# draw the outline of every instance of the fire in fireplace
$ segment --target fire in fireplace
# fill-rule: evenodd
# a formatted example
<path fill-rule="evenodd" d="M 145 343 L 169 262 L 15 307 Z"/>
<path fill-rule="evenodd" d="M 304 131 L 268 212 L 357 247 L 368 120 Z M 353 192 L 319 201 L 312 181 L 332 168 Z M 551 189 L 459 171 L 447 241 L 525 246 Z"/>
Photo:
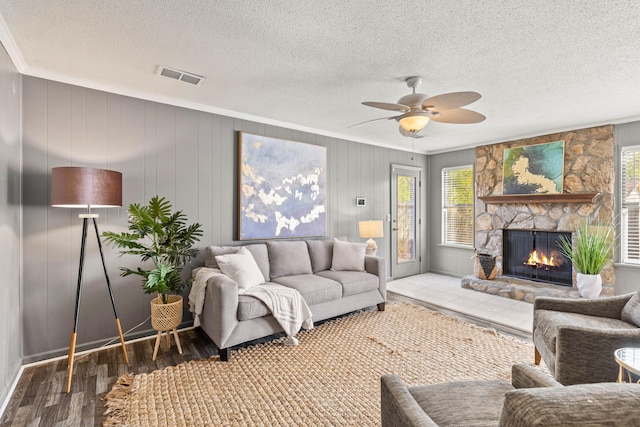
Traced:
<path fill-rule="evenodd" d="M 503 232 L 503 275 L 528 279 L 565 286 L 572 286 L 572 266 L 570 261 L 559 252 L 557 243 L 562 234 L 571 239 L 571 233 L 550 231 L 532 230 L 505 230 Z"/>

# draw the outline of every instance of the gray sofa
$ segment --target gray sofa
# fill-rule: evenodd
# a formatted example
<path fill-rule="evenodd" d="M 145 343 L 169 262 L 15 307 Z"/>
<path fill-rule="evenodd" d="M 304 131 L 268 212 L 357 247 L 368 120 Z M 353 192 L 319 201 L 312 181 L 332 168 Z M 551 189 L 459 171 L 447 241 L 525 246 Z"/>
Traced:
<path fill-rule="evenodd" d="M 512 382 L 502 381 L 468 381 L 408 387 L 395 375 L 386 375 L 381 378 L 381 415 L 383 427 L 486 426 L 541 426 L 548 427 L 597 425 L 618 426 L 640 426 L 640 384 L 628 384 L 606 383 L 563 386 L 551 377 L 528 365 L 520 364 L 512 367 Z"/>
<path fill-rule="evenodd" d="M 541 357 L 556 380 L 565 385 L 616 381 L 619 368 L 614 358 L 614 350 L 625 347 L 638 347 L 640 343 L 640 291 L 639 293 L 596 299 L 578 299 L 539 297 L 534 300 L 533 323 L 533 340 L 535 347 L 535 361 L 538 365 Z"/>
<path fill-rule="evenodd" d="M 271 282 L 297 289 L 311 310 L 315 322 L 375 305 L 383 312 L 386 299 L 386 272 L 384 258 L 363 255 L 363 271 L 345 270 L 343 264 L 337 272 L 331 268 L 341 263 L 342 259 L 334 259 L 334 240 L 309 240 L 305 241 L 272 241 L 265 243 L 244 245 L 251 253 L 264 277 L 265 282 Z M 216 275 L 207 280 L 204 304 L 200 319 L 200 326 L 218 347 L 221 361 L 228 361 L 230 347 L 280 332 L 282 329 L 265 304 L 253 297 L 239 294 L 238 284 L 226 275 Z M 215 256 L 238 252 L 239 246 L 210 246 L 205 249 L 205 267 L 218 268 Z"/>

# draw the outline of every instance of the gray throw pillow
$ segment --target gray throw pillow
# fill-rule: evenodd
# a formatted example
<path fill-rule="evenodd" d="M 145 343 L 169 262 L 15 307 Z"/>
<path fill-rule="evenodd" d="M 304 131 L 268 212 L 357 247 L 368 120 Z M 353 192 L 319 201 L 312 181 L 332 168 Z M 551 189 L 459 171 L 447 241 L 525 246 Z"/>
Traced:
<path fill-rule="evenodd" d="M 625 305 L 623 308 L 621 315 L 622 320 L 640 327 L 640 291 L 637 291 Z"/>
<path fill-rule="evenodd" d="M 311 263 L 307 246 L 306 241 L 285 241 L 275 242 L 269 241 L 267 247 L 269 256 L 270 272 L 271 280 L 278 277 L 305 274 L 312 274 Z"/>
<path fill-rule="evenodd" d="M 205 249 L 205 255 L 204 259 L 205 267 L 210 268 L 219 268 L 218 264 L 215 257 L 220 255 L 231 254 L 236 254 L 241 247 L 239 246 L 207 246 Z"/>
<path fill-rule="evenodd" d="M 306 242 L 308 247 L 311 263 L 313 273 L 330 269 L 332 264 L 333 248 L 333 240 L 307 240 Z"/>
<path fill-rule="evenodd" d="M 334 238 L 333 245 L 333 253 L 331 270 L 338 271 L 365 271 L 365 265 L 366 243 L 360 243 L 344 242 Z"/>

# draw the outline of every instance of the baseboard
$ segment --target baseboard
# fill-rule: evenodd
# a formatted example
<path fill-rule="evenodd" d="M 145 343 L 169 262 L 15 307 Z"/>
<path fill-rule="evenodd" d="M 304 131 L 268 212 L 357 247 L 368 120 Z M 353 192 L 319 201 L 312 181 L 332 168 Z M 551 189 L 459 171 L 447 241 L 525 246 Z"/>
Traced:
<path fill-rule="evenodd" d="M 46 363 L 67 357 L 69 347 L 64 347 L 23 357 L 23 366 L 34 366 L 42 363 Z M 76 355 L 89 353 L 91 352 L 113 347 L 120 346 L 119 337 L 114 335 L 114 337 L 76 345 Z M 133 333 L 125 334 L 125 342 L 139 341 L 151 338 L 157 336 L 157 331 L 151 328 Z M 193 329 L 193 320 L 181 322 L 178 328 L 179 331 Z M 114 344 L 105 345 L 106 343 L 115 340 Z"/>
<path fill-rule="evenodd" d="M 2 404 L 0 407 L 0 419 L 2 419 L 5 411 L 21 377 L 25 367 L 24 365 L 20 365 L 18 369 L 15 376 L 10 388 L 7 390 L 7 394 L 3 397 Z"/>

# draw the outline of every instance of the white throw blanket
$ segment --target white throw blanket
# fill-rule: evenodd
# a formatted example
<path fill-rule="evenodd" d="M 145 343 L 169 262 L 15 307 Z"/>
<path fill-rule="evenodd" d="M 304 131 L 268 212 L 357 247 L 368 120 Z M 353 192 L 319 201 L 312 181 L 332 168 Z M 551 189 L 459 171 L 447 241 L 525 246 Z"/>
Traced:
<path fill-rule="evenodd" d="M 272 283 L 252 287 L 246 290 L 242 295 L 248 295 L 256 298 L 262 301 L 271 311 L 273 316 L 280 324 L 287 336 L 285 345 L 296 346 L 298 342 L 294 335 L 302 328 L 309 329 L 313 328 L 312 314 L 308 306 L 297 290 L 292 288 Z"/>
<path fill-rule="evenodd" d="M 271 283 L 255 286 L 246 290 L 242 294 L 254 297 L 260 300 L 271 310 L 272 314 L 282 327 L 287 336 L 286 345 L 297 345 L 298 341 L 294 336 L 300 328 L 309 329 L 313 328 L 312 314 L 307 304 L 296 289 L 276 284 Z M 189 296 L 189 308 L 194 316 L 194 326 L 200 326 L 200 317 L 204 303 L 207 282 L 209 278 L 222 273 L 220 269 L 208 268 L 202 268 L 197 271 Z"/>
<path fill-rule="evenodd" d="M 200 317 L 204 303 L 207 282 L 210 277 L 223 274 L 220 269 L 202 267 L 198 270 L 194 279 L 189 296 L 189 310 L 193 313 L 194 319 L 194 327 L 200 326 Z"/>

